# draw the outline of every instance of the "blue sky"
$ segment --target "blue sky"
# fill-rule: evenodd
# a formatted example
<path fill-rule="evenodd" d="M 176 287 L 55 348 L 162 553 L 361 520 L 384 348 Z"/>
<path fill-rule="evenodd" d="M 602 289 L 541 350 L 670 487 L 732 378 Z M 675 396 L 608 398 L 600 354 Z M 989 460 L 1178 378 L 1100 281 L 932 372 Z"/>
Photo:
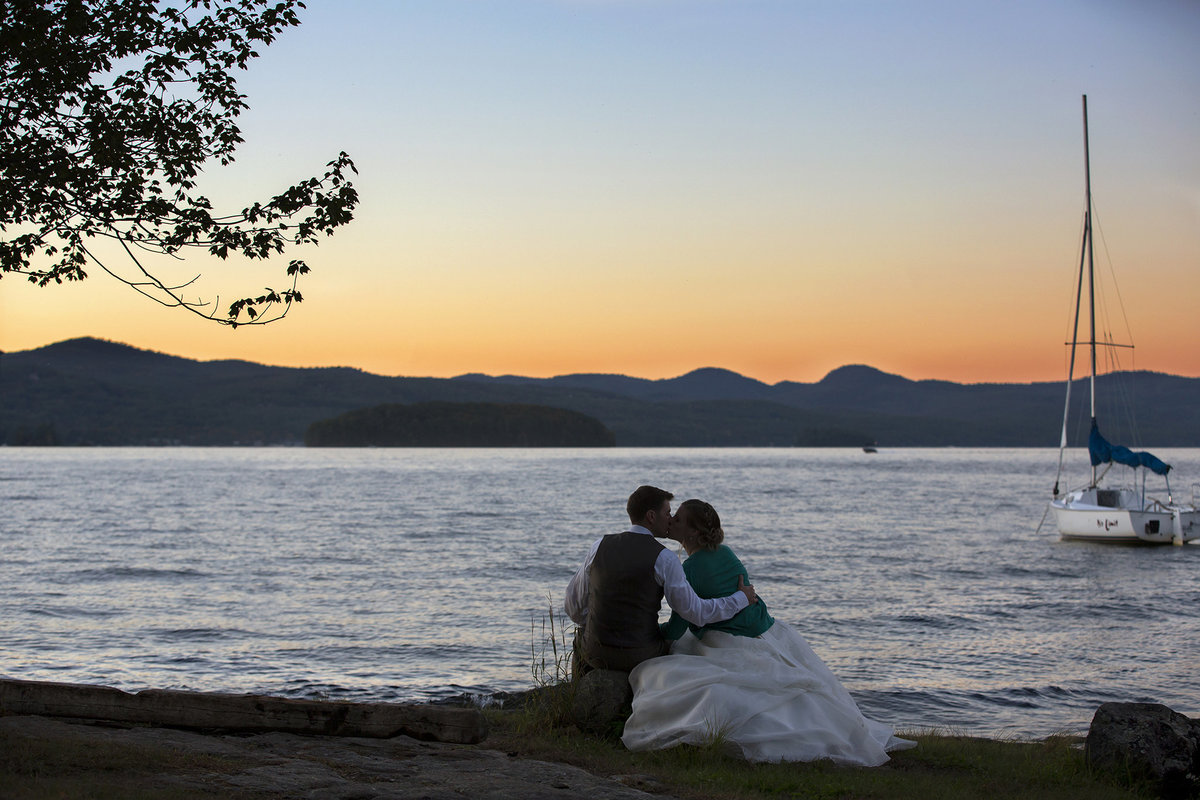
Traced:
<path fill-rule="evenodd" d="M 215 202 L 239 208 L 318 170 L 341 149 L 359 166 L 362 204 L 355 223 L 305 257 L 313 268 L 302 305 L 279 326 L 231 332 L 149 304 L 99 275 L 79 287 L 37 290 L 6 279 L 0 286 L 0 348 L 17 350 L 88 334 L 198 358 L 234 357 L 279 364 L 356 366 L 388 374 L 621 372 L 663 378 L 703 366 L 724 366 L 764 380 L 814 380 L 843 363 L 865 363 L 912 377 L 974 381 L 1061 378 L 1083 200 L 1081 94 L 1089 94 L 1093 172 L 1103 267 L 1119 277 L 1116 338 L 1134 337 L 1138 367 L 1200 376 L 1200 81 L 1200 2 L 658 2 L 365 2 L 310 2 L 303 23 L 265 51 L 239 83 L 249 100 L 237 165 L 205 176 Z M 184 265 L 224 295 L 259 289 L 268 278 L 201 261 Z"/>

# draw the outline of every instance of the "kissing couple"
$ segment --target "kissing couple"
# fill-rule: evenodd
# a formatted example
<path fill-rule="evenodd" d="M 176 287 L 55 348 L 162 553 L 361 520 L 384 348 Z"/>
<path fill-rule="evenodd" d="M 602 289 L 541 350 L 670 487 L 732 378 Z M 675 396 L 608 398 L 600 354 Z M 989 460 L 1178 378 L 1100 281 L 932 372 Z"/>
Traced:
<path fill-rule="evenodd" d="M 585 668 L 627 671 L 635 695 L 621 741 L 631 750 L 663 749 L 682 744 L 700 745 L 720 740 L 750 761 L 811 761 L 825 758 L 844 765 L 875 766 L 888 761 L 887 752 L 912 747 L 917 743 L 894 736 L 891 726 L 865 718 L 847 691 L 792 625 L 772 619 L 740 560 L 725 543 L 717 510 L 702 500 L 688 499 L 671 514 L 672 493 L 644 484 L 628 498 L 629 529 L 598 538 L 567 586 L 565 612 L 581 628 L 575 644 Z M 659 542 L 662 537 L 680 542 L 689 556 L 684 562 Z M 664 597 L 672 610 L 669 621 L 659 624 L 659 614 Z"/>

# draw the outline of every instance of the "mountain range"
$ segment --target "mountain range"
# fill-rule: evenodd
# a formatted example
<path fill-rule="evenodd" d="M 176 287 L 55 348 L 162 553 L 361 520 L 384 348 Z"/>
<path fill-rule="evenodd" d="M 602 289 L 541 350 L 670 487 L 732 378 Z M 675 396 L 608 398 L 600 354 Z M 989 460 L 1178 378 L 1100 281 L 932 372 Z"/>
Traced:
<path fill-rule="evenodd" d="M 0 441 L 9 444 L 113 445 L 198 445 L 301 444 L 310 424 L 351 411 L 383 404 L 428 402 L 517 403 L 575 410 L 599 420 L 614 434 L 617 446 L 865 446 L 1057 446 L 1060 437 L 1064 388 L 1062 383 L 963 384 L 933 380 L 916 381 L 861 365 L 839 367 L 814 384 L 786 381 L 770 385 L 723 369 L 703 368 L 672 379 L 653 380 L 606 374 L 576 374 L 545 378 L 468 374 L 446 379 L 380 376 L 352 368 L 289 368 L 234 360 L 198 361 L 92 338 L 78 338 L 31 350 L 0 354 Z M 1102 404 L 1097 411 L 1108 439 L 1133 446 L 1200 446 L 1200 379 L 1142 371 L 1118 373 L 1099 379 L 1098 395 L 1137 399 L 1138 424 L 1117 424 L 1128 416 Z M 1072 411 L 1071 443 L 1083 443 L 1089 430 L 1086 415 Z M 1081 379 L 1073 390 L 1073 404 L 1083 411 L 1088 391 Z"/>

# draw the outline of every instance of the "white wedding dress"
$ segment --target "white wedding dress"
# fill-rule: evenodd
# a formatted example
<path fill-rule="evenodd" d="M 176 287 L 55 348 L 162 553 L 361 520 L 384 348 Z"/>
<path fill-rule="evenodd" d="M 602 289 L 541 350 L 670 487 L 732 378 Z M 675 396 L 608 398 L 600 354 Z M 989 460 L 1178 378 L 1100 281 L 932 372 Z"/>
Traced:
<path fill-rule="evenodd" d="M 744 637 L 710 629 L 701 640 L 688 631 L 673 645 L 671 654 L 640 663 L 629 675 L 634 694 L 632 714 L 625 725 L 622 741 L 629 750 L 637 751 L 668 748 L 681 744 L 702 745 L 720 741 L 750 761 L 777 762 L 828 759 L 843 765 L 875 766 L 888 761 L 887 752 L 916 746 L 916 742 L 895 737 L 891 727 L 865 718 L 847 691 L 794 628 L 778 620 L 760 637 Z"/>

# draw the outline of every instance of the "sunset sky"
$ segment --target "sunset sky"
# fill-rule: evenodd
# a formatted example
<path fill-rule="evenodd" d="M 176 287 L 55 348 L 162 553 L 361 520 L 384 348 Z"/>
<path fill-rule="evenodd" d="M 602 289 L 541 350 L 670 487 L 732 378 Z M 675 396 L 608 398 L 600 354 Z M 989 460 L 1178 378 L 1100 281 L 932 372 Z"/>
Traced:
<path fill-rule="evenodd" d="M 1120 294 L 1105 290 L 1117 337 L 1138 345 L 1123 366 L 1200 377 L 1200 4 L 1194 0 L 777 0 L 310 0 L 301 27 L 285 32 L 239 80 L 249 102 L 237 164 L 208 171 L 203 185 L 219 209 L 236 210 L 314 174 L 343 149 L 356 161 L 361 204 L 353 223 L 303 256 L 314 271 L 299 287 L 306 299 L 280 324 L 234 330 L 152 304 L 93 268 L 83 284 L 39 289 L 12 275 L 0 281 L 0 350 L 25 350 L 80 335 L 200 359 L 236 358 L 287 366 L 352 366 L 387 375 L 619 373 L 658 379 L 713 365 L 766 381 L 815 381 L 837 366 L 859 362 L 905 376 L 969 382 L 1058 380 L 1063 377 L 1083 211 L 1082 94 L 1088 94 L 1099 272 L 1115 273 Z M 229 299 L 279 284 L 285 258 L 264 268 L 193 258 L 177 268 L 182 280 L 204 272 L 197 288 Z"/>

